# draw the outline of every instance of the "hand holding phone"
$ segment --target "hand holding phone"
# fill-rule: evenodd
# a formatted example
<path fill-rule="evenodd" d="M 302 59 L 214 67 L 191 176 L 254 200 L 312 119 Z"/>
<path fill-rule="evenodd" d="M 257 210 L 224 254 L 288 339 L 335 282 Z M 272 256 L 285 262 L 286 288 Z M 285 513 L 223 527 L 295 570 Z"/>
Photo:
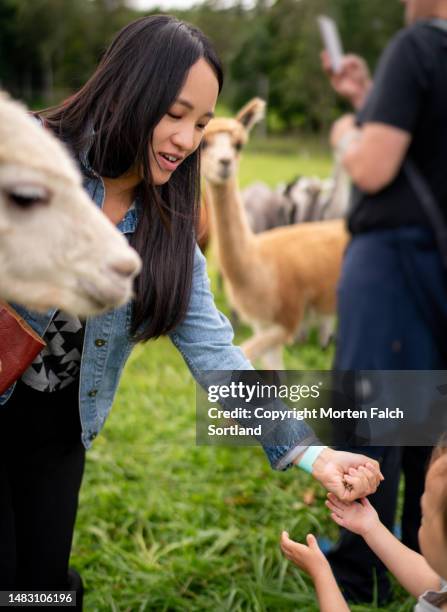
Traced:
<path fill-rule="evenodd" d="M 318 17 L 318 22 L 322 39 L 326 50 L 329 56 L 333 73 L 339 73 L 342 67 L 343 51 L 342 45 L 337 26 L 334 20 L 327 16 L 323 15 Z"/>
<path fill-rule="evenodd" d="M 325 49 L 321 54 L 322 66 L 329 78 L 333 88 L 339 95 L 347 99 L 356 110 L 362 107 L 371 88 L 372 82 L 367 64 L 364 59 L 356 55 L 350 54 L 345 55 L 343 51 L 342 46 L 335 21 L 324 15 L 318 16 L 318 22 Z"/>

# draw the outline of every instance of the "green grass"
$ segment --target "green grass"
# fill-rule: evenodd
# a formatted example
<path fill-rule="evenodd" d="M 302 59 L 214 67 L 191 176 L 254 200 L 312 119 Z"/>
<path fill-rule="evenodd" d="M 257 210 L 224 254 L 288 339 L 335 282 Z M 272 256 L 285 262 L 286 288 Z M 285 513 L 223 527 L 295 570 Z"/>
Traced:
<path fill-rule="evenodd" d="M 247 147 L 243 154 L 240 169 L 240 183 L 243 188 L 253 182 L 261 180 L 273 187 L 280 183 L 285 183 L 294 179 L 299 175 L 309 176 L 316 175 L 324 178 L 330 175 L 332 167 L 332 163 L 325 139 L 318 140 L 302 136 L 295 138 L 279 138 L 271 137 L 264 139 L 258 137 L 249 142 Z"/>
<path fill-rule="evenodd" d="M 309 476 L 295 469 L 282 473 L 272 471 L 260 448 L 197 447 L 195 443 L 195 386 L 183 360 L 167 339 L 136 347 L 127 365 L 113 409 L 104 431 L 89 452 L 77 523 L 72 563 L 83 575 L 86 588 L 85 611 L 253 611 L 317 611 L 312 582 L 281 556 L 278 544 L 279 534 L 284 529 L 301 542 L 307 532 L 335 537 L 337 532 L 323 504 L 325 492 Z M 255 168 L 272 183 L 286 179 L 286 171 L 310 167 L 311 160 L 279 153 L 269 155 L 249 150 L 245 156 L 243 171 L 246 180 L 255 175 Z M 306 346 L 287 348 L 285 360 L 289 369 L 329 369 L 334 349 L 322 353 L 314 336 Z M 412 611 L 413 601 L 396 587 L 395 602 L 386 609 L 390 612 Z M 323 153 L 313 160 L 312 173 L 326 172 L 331 164 Z M 310 507 L 304 503 L 303 494 L 310 489 L 315 492 L 315 501 Z M 229 313 L 224 296 L 216 291 L 216 300 L 220 308 Z M 237 343 L 248 334 L 248 329 L 240 329 L 236 338 Z M 356 611 L 375 611 L 375 606 L 357 607 Z"/>

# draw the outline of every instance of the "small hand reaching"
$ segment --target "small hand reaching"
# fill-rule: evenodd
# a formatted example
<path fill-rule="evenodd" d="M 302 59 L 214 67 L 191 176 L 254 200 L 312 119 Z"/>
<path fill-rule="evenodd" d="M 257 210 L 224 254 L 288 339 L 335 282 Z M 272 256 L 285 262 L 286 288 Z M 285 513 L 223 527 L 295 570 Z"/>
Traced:
<path fill-rule="evenodd" d="M 367 498 L 362 498 L 358 501 L 347 503 L 341 501 L 332 493 L 328 493 L 327 498 L 326 505 L 331 511 L 331 517 L 338 525 L 347 529 L 352 532 L 364 537 L 373 529 L 377 527 L 380 523 L 378 515 L 376 511 L 370 503 Z"/>
<path fill-rule="evenodd" d="M 306 536 L 307 546 L 293 541 L 289 537 L 288 533 L 283 531 L 281 535 L 280 546 L 286 557 L 298 566 L 302 570 L 308 574 L 314 583 L 317 595 L 320 612 L 349 612 L 349 609 L 340 591 L 328 561 L 320 549 L 316 539 L 313 535 L 309 534 Z"/>
<path fill-rule="evenodd" d="M 283 531 L 281 535 L 280 544 L 282 550 L 285 556 L 314 579 L 323 571 L 330 570 L 329 563 L 319 547 L 316 539 L 311 533 L 306 536 L 307 546 L 296 542 L 290 539 L 288 533 Z"/>

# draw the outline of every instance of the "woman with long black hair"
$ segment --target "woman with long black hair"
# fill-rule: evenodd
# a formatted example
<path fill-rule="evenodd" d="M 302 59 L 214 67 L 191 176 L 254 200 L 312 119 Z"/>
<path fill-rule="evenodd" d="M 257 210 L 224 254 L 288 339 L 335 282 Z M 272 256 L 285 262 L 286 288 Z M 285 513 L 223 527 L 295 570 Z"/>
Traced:
<path fill-rule="evenodd" d="M 82 605 L 82 583 L 68 565 L 85 452 L 102 427 L 109 413 L 125 362 L 135 343 L 168 334 L 182 354 L 194 376 L 202 383 L 201 374 L 207 370 L 242 370 L 252 368 L 241 351 L 232 345 L 233 333 L 228 321 L 216 309 L 209 288 L 205 260 L 196 246 L 195 230 L 199 206 L 199 146 L 208 121 L 212 117 L 223 79 L 221 65 L 208 39 L 200 31 L 169 16 L 149 16 L 133 22 L 117 34 L 88 83 L 61 105 L 38 114 L 41 119 L 71 150 L 83 173 L 85 188 L 96 203 L 139 252 L 144 266 L 135 284 L 135 299 L 121 308 L 82 322 L 59 311 L 38 314 L 17 306 L 18 311 L 48 344 L 15 386 L 0 397 L 0 462 L 0 589 L 77 589 L 79 610 Z M 306 466 L 328 488 L 339 493 L 346 492 L 344 481 L 349 467 L 367 463 L 367 458 L 314 447 Z M 282 423 L 281 444 L 264 446 L 273 468 L 284 469 L 304 456 L 313 439 L 311 429 L 296 420 Z M 380 476 L 376 465 L 359 473 L 350 497 L 366 494 L 376 489 Z"/>

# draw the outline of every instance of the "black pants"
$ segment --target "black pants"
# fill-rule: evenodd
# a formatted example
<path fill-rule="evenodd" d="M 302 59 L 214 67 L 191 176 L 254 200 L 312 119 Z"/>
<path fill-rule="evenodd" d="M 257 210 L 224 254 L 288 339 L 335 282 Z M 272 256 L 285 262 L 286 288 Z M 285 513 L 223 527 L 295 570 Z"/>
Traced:
<path fill-rule="evenodd" d="M 447 364 L 444 348 L 447 344 L 447 277 L 429 232 L 421 228 L 410 227 L 372 232 L 354 237 L 346 251 L 338 292 L 338 330 L 335 369 L 344 371 L 363 370 L 444 370 Z M 349 449 L 380 459 L 385 479 L 374 496 L 370 498 L 385 525 L 392 530 L 397 502 L 397 493 L 401 469 L 405 478 L 405 494 L 402 521 L 402 537 L 405 544 L 417 550 L 418 546 L 417 537 L 420 521 L 420 498 L 424 488 L 424 476 L 431 449 L 427 447 L 382 447 Z M 390 587 L 384 567 L 359 536 L 342 529 L 340 541 L 328 557 L 337 579 L 346 596 L 355 601 L 371 602 L 376 585 L 380 601 L 386 600 Z"/>
<path fill-rule="evenodd" d="M 419 551 L 417 536 L 421 521 L 420 501 L 424 488 L 425 473 L 432 451 L 432 447 L 374 447 L 348 448 L 344 447 L 342 450 L 358 451 L 378 460 L 385 478 L 375 494 L 370 496 L 369 500 L 378 513 L 383 524 L 391 531 L 393 530 L 396 510 L 399 481 L 401 469 L 405 479 L 405 488 L 402 518 L 402 542 L 414 550 Z M 351 601 L 371 602 L 376 592 L 379 602 L 384 603 L 390 596 L 390 587 L 386 568 L 366 544 L 362 538 L 343 528 L 338 543 L 327 555 L 335 575 L 346 597 Z"/>
<path fill-rule="evenodd" d="M 63 590 L 74 589 L 69 579 L 68 566 L 79 493 L 84 467 L 85 451 L 80 438 L 81 431 L 78 404 L 78 388 L 75 383 L 60 392 L 42 393 L 34 390 L 19 382 L 16 389 L 6 405 L 0 407 L 0 590 L 38 589 L 43 590 Z M 77 609 L 82 609 L 82 582 L 79 588 Z"/>

